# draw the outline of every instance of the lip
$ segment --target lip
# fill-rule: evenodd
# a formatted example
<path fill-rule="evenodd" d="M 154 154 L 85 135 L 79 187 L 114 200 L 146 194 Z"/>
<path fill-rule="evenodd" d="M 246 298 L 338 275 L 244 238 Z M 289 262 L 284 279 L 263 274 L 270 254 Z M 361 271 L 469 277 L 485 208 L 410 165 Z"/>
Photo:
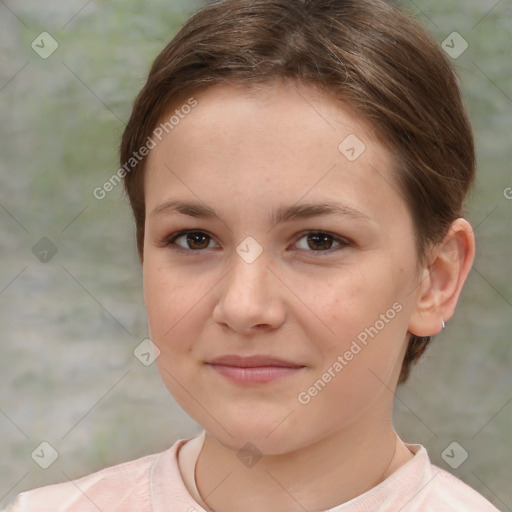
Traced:
<path fill-rule="evenodd" d="M 218 357 L 207 363 L 214 370 L 224 377 L 232 381 L 242 384 L 264 384 L 295 374 L 306 366 L 295 363 L 270 356 L 262 355 L 257 355 L 246 357 L 235 355 L 225 355 L 227 356 Z"/>

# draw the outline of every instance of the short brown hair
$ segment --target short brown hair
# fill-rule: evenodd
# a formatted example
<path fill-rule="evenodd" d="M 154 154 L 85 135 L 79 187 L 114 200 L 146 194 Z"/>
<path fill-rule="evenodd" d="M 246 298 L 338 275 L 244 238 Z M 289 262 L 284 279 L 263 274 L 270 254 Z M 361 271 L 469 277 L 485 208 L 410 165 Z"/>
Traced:
<path fill-rule="evenodd" d="M 120 156 L 122 166 L 142 147 L 163 116 L 177 100 L 212 85 L 231 82 L 249 85 L 285 78 L 320 88 L 351 106 L 363 119 L 367 120 L 394 156 L 396 180 L 413 218 L 419 260 L 425 262 L 428 247 L 442 240 L 452 221 L 463 215 L 463 203 L 474 181 L 475 161 L 473 136 L 452 66 L 438 44 L 416 20 L 385 0 L 218 0 L 197 11 L 158 56 L 152 66 L 146 83 L 135 100 L 132 113 L 122 138 Z M 143 175 L 145 158 L 124 175 L 125 188 L 134 213 L 139 256 L 142 262 L 145 215 Z M 407 380 L 411 366 L 425 350 L 430 338 L 411 335 L 398 382 Z"/>

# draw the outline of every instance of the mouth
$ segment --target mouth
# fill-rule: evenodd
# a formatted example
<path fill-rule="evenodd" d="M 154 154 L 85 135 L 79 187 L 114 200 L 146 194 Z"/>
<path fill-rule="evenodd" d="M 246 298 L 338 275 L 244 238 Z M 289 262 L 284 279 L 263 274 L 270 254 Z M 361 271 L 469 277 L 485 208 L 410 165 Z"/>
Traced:
<path fill-rule="evenodd" d="M 259 355 L 247 357 L 243 357 L 235 355 L 229 355 L 214 359 L 206 364 L 223 377 L 231 381 L 241 384 L 253 385 L 268 383 L 296 374 L 306 366 L 269 356 Z"/>

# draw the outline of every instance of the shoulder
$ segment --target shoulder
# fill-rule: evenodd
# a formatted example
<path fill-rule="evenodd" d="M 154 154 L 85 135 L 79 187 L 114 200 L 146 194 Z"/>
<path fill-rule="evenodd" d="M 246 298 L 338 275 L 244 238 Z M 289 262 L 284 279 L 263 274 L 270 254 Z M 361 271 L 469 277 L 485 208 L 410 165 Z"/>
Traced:
<path fill-rule="evenodd" d="M 104 469 L 78 479 L 39 488 L 19 494 L 15 502 L 4 512 L 69 512 L 86 512 L 102 510 L 122 510 L 126 512 L 147 512 L 151 511 L 150 490 L 150 477 L 152 469 L 159 459 L 167 454 L 171 455 L 172 448 L 161 453 L 149 455 L 141 458 Z"/>
<path fill-rule="evenodd" d="M 383 512 L 398 510 L 405 512 L 500 512 L 493 505 L 475 490 L 448 472 L 432 464 L 425 447 L 419 444 L 411 444 L 405 443 L 414 456 L 377 487 L 365 498 L 364 503 L 372 506 L 372 510 Z"/>
<path fill-rule="evenodd" d="M 432 485 L 429 493 L 427 493 L 429 505 L 433 506 L 432 510 L 441 510 L 463 512 L 499 512 L 498 509 L 479 493 L 456 477 L 448 472 L 434 465 L 431 465 L 432 475 Z"/>
<path fill-rule="evenodd" d="M 447 471 L 431 463 L 429 456 L 424 446 L 417 444 L 406 444 L 414 455 L 413 459 L 397 471 L 397 478 L 406 486 L 401 489 L 408 491 L 402 494 L 402 501 L 403 512 L 415 511 L 428 512 L 478 512 L 500 512 L 493 505 L 475 490 Z"/>

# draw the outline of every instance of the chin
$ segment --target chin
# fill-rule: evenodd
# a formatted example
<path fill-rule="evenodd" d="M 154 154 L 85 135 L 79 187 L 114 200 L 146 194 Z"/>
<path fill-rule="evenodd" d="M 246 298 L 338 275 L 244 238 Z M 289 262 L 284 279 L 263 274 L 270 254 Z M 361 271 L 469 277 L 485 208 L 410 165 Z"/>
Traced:
<path fill-rule="evenodd" d="M 253 446 L 263 455 L 283 455 L 300 449 L 315 443 L 330 432 L 332 426 L 329 422 L 318 425 L 313 417 L 307 418 L 290 408 L 275 408 L 270 410 L 252 405 L 241 411 L 236 409 L 219 411 L 219 415 L 223 418 L 222 427 L 216 422 L 210 418 L 195 418 L 211 436 L 215 438 L 221 445 L 234 451 L 239 451 L 248 445 Z"/>
<path fill-rule="evenodd" d="M 208 414 L 202 409 L 192 408 L 185 408 L 187 404 L 180 404 L 189 415 L 223 446 L 234 451 L 238 451 L 249 445 L 262 454 L 267 455 L 276 455 L 286 453 L 294 450 L 298 440 L 295 429 L 290 423 L 290 419 L 293 413 L 288 417 L 290 410 L 284 413 L 282 408 L 272 408 L 269 412 L 268 408 L 259 407 L 255 404 L 250 404 L 241 409 L 236 406 L 214 410 L 210 409 Z"/>
<path fill-rule="evenodd" d="M 285 431 L 280 435 L 268 435 L 269 430 L 267 425 L 260 426 L 256 425 L 238 424 L 240 425 L 230 425 L 230 435 L 216 425 L 212 425 L 212 428 L 204 428 L 218 443 L 231 450 L 237 452 L 249 451 L 261 455 L 282 455 L 293 451 L 298 448 L 297 444 L 298 440 Z"/>

